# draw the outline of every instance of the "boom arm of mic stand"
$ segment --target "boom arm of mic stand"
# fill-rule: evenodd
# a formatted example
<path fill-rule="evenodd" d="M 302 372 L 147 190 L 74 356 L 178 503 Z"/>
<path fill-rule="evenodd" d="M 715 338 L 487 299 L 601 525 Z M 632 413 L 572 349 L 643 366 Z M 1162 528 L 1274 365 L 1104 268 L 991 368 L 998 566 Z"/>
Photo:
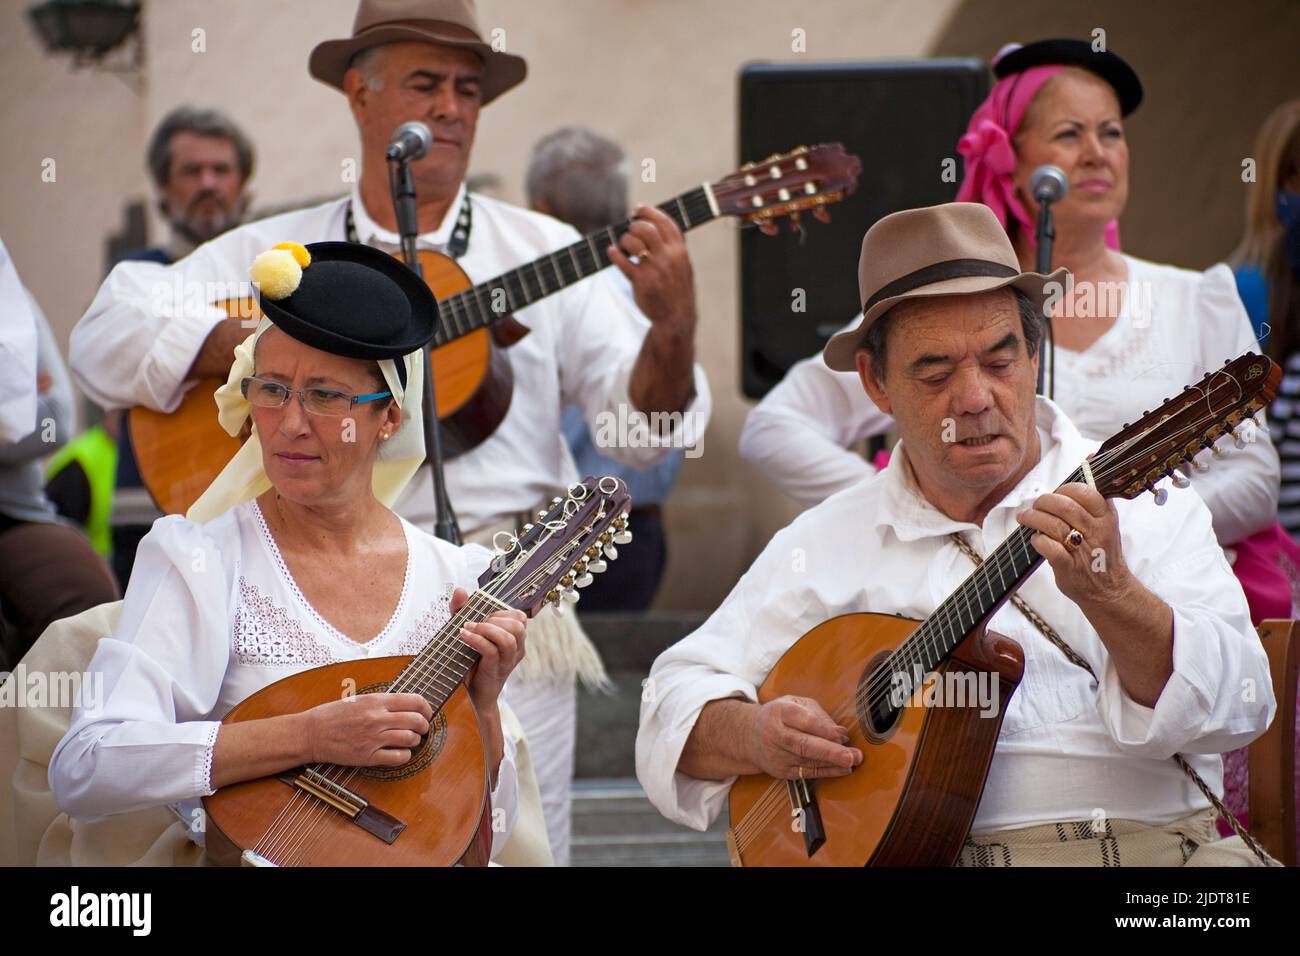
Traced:
<path fill-rule="evenodd" d="M 423 393 L 423 423 L 426 458 L 430 466 L 436 512 L 434 533 L 438 537 L 457 545 L 464 543 L 446 490 L 442 450 L 431 357 L 431 344 L 426 344 L 422 350 L 424 378 Z M 407 160 L 390 161 L 390 184 L 403 256 L 407 265 L 423 280 L 423 270 L 416 251 L 416 239 L 418 232 L 418 219 L 414 186 Z"/>

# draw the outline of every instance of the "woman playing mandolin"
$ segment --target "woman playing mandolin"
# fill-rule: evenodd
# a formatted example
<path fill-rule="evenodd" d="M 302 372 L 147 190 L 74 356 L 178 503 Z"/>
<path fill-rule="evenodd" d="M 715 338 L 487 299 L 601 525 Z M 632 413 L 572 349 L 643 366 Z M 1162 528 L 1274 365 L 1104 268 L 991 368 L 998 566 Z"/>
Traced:
<path fill-rule="evenodd" d="M 236 704 L 275 681 L 321 664 L 418 653 L 467 599 L 490 556 L 481 546 L 458 548 L 420 531 L 388 508 L 423 458 L 421 346 L 434 335 L 438 308 L 428 287 L 398 260 L 368 247 L 346 243 L 286 244 L 258 257 L 252 272 L 266 318 L 238 352 L 229 383 L 217 393 L 223 426 L 233 433 L 250 417 L 253 436 L 186 516 L 162 517 L 143 541 L 119 625 L 98 647 L 90 671 L 102 679 L 102 693 L 75 717 L 50 762 L 50 784 L 61 808 L 72 816 L 96 817 L 159 805 L 173 805 L 202 843 L 198 800 L 219 788 L 313 763 L 392 768 L 408 762 L 435 715 L 425 696 L 340 687 L 338 700 L 296 713 L 226 724 L 220 719 Z M 508 837 L 515 810 L 513 750 L 502 733 L 497 695 L 524 652 L 525 616 L 512 608 L 466 626 L 459 638 L 481 656 L 469 692 L 484 744 L 496 810 L 495 853 Z"/>

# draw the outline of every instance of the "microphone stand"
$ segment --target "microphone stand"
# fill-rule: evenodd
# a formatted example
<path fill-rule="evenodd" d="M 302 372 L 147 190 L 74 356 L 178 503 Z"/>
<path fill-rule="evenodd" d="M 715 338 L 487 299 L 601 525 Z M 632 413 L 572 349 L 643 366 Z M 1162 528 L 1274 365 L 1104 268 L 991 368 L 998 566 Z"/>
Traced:
<path fill-rule="evenodd" d="M 459 546 L 463 539 L 446 491 L 441 440 L 431 360 L 432 343 L 426 343 L 422 350 L 424 374 L 423 403 L 423 423 L 426 458 L 430 466 L 436 512 L 434 535 Z M 389 179 L 403 258 L 408 266 L 423 280 L 423 270 L 417 255 L 418 216 L 415 189 L 407 158 L 389 157 Z"/>
<path fill-rule="evenodd" d="M 1037 393 L 1054 400 L 1054 335 L 1051 317 L 1044 302 L 1040 315 L 1044 332 L 1040 345 L 1040 362 L 1037 387 Z M 1055 236 L 1054 222 L 1051 210 L 1051 200 L 1044 198 L 1039 200 L 1039 210 L 1036 228 L 1036 272 L 1045 275 L 1051 272 L 1052 249 Z M 1050 379 L 1046 375 L 1049 361 L 1052 367 Z"/>

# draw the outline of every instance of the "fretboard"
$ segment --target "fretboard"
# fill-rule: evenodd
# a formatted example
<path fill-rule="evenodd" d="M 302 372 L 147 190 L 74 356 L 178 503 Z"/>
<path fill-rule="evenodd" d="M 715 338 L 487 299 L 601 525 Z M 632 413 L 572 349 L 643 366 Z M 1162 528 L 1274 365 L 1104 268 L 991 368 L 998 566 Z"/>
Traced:
<path fill-rule="evenodd" d="M 626 220 L 595 232 L 572 244 L 494 278 L 441 300 L 439 330 L 432 343 L 437 347 L 468 334 L 596 273 L 611 264 L 606 250 L 626 233 L 633 220 Z M 717 217 L 704 186 L 680 195 L 658 207 L 685 232 Z"/>
<path fill-rule="evenodd" d="M 897 649 L 886 666 L 891 674 L 927 673 L 938 667 L 980 622 L 986 621 L 1037 567 L 1044 560 L 1030 544 L 1035 530 L 1019 525 L 971 574 Z M 1081 468 L 1076 470 L 1062 483 L 1081 482 L 1085 479 Z"/>
<path fill-rule="evenodd" d="M 483 591 L 476 591 L 470 598 L 427 643 L 388 688 L 390 692 L 415 693 L 422 695 L 429 701 L 435 713 L 439 712 L 479 659 L 479 654 L 459 637 L 460 631 L 466 624 L 482 621 L 505 606 L 496 600 L 487 597 Z"/>

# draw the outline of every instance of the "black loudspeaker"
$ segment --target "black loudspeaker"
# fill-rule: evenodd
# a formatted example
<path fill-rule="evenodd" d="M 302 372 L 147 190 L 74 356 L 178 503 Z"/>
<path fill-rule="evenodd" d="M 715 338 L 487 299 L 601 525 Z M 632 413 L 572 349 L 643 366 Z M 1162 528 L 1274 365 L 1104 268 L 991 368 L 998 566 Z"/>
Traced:
<path fill-rule="evenodd" d="M 917 61 L 805 64 L 750 64 L 740 71 L 740 160 L 753 162 L 798 146 L 839 141 L 862 159 L 863 172 L 855 195 L 828 208 L 833 222 L 825 225 L 804 214 L 802 240 L 782 222 L 780 237 L 768 237 L 751 228 L 741 231 L 742 389 L 747 398 L 761 398 L 795 362 L 815 352 L 859 311 L 857 265 L 863 235 L 876 220 L 894 211 L 952 201 L 962 177 L 962 161 L 955 148 L 974 110 L 987 94 L 990 74 L 985 63 L 974 58 Z"/>

